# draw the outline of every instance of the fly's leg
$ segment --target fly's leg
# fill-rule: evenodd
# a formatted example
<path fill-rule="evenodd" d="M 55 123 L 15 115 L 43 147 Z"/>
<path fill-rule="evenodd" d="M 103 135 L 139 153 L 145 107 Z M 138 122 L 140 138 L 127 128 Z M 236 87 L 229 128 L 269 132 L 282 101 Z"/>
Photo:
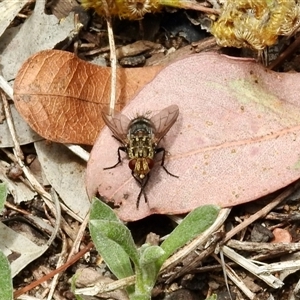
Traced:
<path fill-rule="evenodd" d="M 141 189 L 139 193 L 137 199 L 137 201 L 136 206 L 138 210 L 139 206 L 140 199 L 143 193 L 145 199 L 145 203 L 149 202 L 148 201 L 147 196 L 145 190 L 145 188 L 149 180 L 149 175 L 148 173 L 144 179 L 141 179 L 135 176 L 133 172 L 132 171 L 132 175 L 139 184 L 141 187 Z"/>
<path fill-rule="evenodd" d="M 169 174 L 171 176 L 178 178 L 180 177 L 176 175 L 175 175 L 168 171 L 164 165 L 166 150 L 165 152 L 165 148 L 162 147 L 157 149 L 156 148 L 155 153 L 163 152 L 162 158 L 161 165 L 168 175 Z"/>
<path fill-rule="evenodd" d="M 120 151 L 123 151 L 127 153 L 126 149 L 127 151 L 127 148 L 125 147 L 119 147 L 118 150 L 118 162 L 114 165 L 113 166 L 104 168 L 104 170 L 112 169 L 114 168 L 121 163 L 122 159 L 121 161 L 121 156 Z"/>

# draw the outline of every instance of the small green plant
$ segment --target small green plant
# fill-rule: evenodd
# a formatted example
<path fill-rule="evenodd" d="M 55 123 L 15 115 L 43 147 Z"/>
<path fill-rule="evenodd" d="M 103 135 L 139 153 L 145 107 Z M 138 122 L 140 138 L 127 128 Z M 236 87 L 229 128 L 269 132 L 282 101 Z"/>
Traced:
<path fill-rule="evenodd" d="M 131 300 L 142 299 L 151 299 L 151 292 L 155 284 L 159 270 L 167 258 L 186 243 L 211 226 L 217 217 L 220 208 L 211 205 L 199 207 L 187 215 L 184 219 L 160 246 L 156 246 L 145 244 L 138 249 L 135 245 L 129 229 L 120 221 L 112 209 L 101 201 L 94 197 L 92 205 L 89 226 L 91 236 L 96 248 L 113 274 L 119 279 L 131 276 L 136 274 L 136 281 L 134 286 L 127 287 L 127 292 Z"/>
<path fill-rule="evenodd" d="M 4 299 L 8 300 L 13 299 L 13 289 L 10 265 L 5 255 L 1 250 L 0 253 L 0 299 Z M 2 183 L 0 185 L 0 211 L 2 211 L 3 210 L 7 195 L 7 188 L 6 184 Z"/>

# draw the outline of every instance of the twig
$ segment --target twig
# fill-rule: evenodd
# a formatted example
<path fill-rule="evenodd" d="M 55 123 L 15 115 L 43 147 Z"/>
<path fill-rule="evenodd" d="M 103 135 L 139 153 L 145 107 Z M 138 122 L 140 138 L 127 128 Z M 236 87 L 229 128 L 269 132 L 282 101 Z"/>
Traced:
<path fill-rule="evenodd" d="M 110 112 L 115 109 L 116 99 L 116 87 L 117 67 L 117 62 L 115 46 L 114 37 L 112 26 L 112 21 L 108 5 L 107 0 L 103 0 L 102 3 L 106 16 L 107 27 L 109 43 L 110 47 L 110 51 L 111 71 L 111 88 L 110 103 L 109 108 L 110 106 Z"/>
<path fill-rule="evenodd" d="M 55 216 L 56 216 L 55 220 L 54 229 L 55 236 L 54 236 L 51 241 L 49 238 L 48 245 L 49 246 L 50 246 L 53 240 L 60 228 L 61 220 L 61 209 L 59 200 L 57 196 L 57 195 L 53 189 L 51 189 L 51 195 L 54 202 L 56 211 Z"/>
<path fill-rule="evenodd" d="M 285 59 L 291 55 L 299 48 L 300 42 L 300 36 L 298 37 L 297 37 L 291 45 L 283 52 L 272 62 L 271 63 L 268 67 L 269 69 L 273 70 L 279 66 Z"/>
<path fill-rule="evenodd" d="M 282 261 L 274 263 L 267 264 L 260 262 L 255 261 L 256 264 L 263 264 L 260 266 L 258 266 L 257 270 L 257 274 L 262 274 L 267 272 L 270 273 L 275 273 L 290 270 L 299 270 L 300 268 L 300 260 L 291 260 L 287 261 Z"/>
<path fill-rule="evenodd" d="M 61 234 L 62 238 L 62 248 L 61 253 L 59 257 L 59 259 L 57 263 L 56 268 L 58 268 L 65 264 L 68 250 L 67 244 L 68 246 L 67 240 L 64 234 Z M 58 281 L 60 274 L 56 274 L 53 278 L 52 282 L 51 283 L 51 287 L 48 295 L 47 300 L 49 300 L 53 299 L 53 295 L 55 291 Z"/>
<path fill-rule="evenodd" d="M 295 252 L 300 250 L 300 243 L 267 243 L 247 242 L 243 242 L 236 240 L 232 240 L 232 239 L 226 243 L 226 245 L 237 250 L 252 252 L 258 252 L 261 254 L 267 253 L 270 254 L 270 250 L 273 253 L 285 253 L 283 252 L 290 253 Z"/>
<path fill-rule="evenodd" d="M 190 263 L 183 263 L 183 265 L 181 269 L 177 271 L 168 278 L 165 282 L 167 284 L 171 283 L 175 279 L 184 275 L 190 272 L 199 266 L 204 259 L 209 256 L 215 251 L 216 245 L 221 239 L 222 237 L 220 233 L 221 232 L 214 234 L 213 235 L 212 239 L 214 240 L 210 241 L 210 244 L 207 248 L 198 250 L 198 249 L 193 251 L 195 252 L 190 252 L 193 256 L 187 258 Z"/>
<path fill-rule="evenodd" d="M 0 75 L 0 87 L 9 97 L 9 98 L 13 100 L 13 90 L 12 88 L 8 83 L 3 77 L 3 76 Z"/>
<path fill-rule="evenodd" d="M 225 262 L 223 252 L 221 248 L 219 252 L 220 258 L 219 260 L 216 254 L 213 254 L 213 255 L 218 262 L 219 262 L 222 267 L 223 275 L 225 280 L 225 284 L 230 298 L 230 300 L 233 300 L 232 297 L 228 282 L 228 277 L 227 275 Z"/>
<path fill-rule="evenodd" d="M 214 14 L 218 15 L 220 14 L 220 10 L 204 6 L 196 2 L 193 2 L 189 0 L 187 1 L 178 1 L 178 4 L 176 1 L 176 7 L 180 7 L 181 8 L 194 10 L 199 11 L 210 14 Z M 162 0 L 161 3 L 162 5 L 173 6 L 172 3 L 172 1 L 168 0 Z"/>
<path fill-rule="evenodd" d="M 227 233 L 223 243 L 225 243 L 229 240 L 235 235 L 239 232 L 258 219 L 266 215 L 274 208 L 279 204 L 287 197 L 295 191 L 300 185 L 300 181 L 298 181 L 293 184 L 287 188 L 278 196 L 270 203 L 263 208 L 251 216 L 242 223 L 237 226 Z"/>
<path fill-rule="evenodd" d="M 71 259 L 72 256 L 75 255 L 76 252 L 78 252 L 79 247 L 82 240 L 82 238 L 85 232 L 85 230 L 87 226 L 89 219 L 89 213 L 88 213 L 82 223 L 80 227 L 75 240 L 74 241 L 72 248 L 69 253 L 68 258 L 68 260 Z"/>
<path fill-rule="evenodd" d="M 261 274 L 260 269 L 259 267 L 249 260 L 237 253 L 232 249 L 226 246 L 223 246 L 222 249 L 225 256 L 226 256 L 256 276 L 273 288 L 279 288 L 283 286 L 284 284 L 283 282 L 268 272 Z"/>
<path fill-rule="evenodd" d="M 75 290 L 75 294 L 88 295 L 92 295 L 90 296 L 96 295 L 102 293 L 113 291 L 119 289 L 121 289 L 127 286 L 132 285 L 135 283 L 135 276 L 129 276 L 131 277 L 124 278 L 107 284 L 102 282 L 100 283 L 96 283 L 95 286 L 86 288 L 82 288 L 78 289 Z"/>
<path fill-rule="evenodd" d="M 9 104 L 4 93 L 1 90 L 1 96 L 5 113 L 7 123 L 13 142 L 14 146 L 13 150 L 15 155 L 19 161 L 23 161 L 24 160 L 24 156 L 19 144 L 18 141 L 14 125 L 12 119 L 12 117 L 10 109 Z"/>
<path fill-rule="evenodd" d="M 51 278 L 56 274 L 57 274 L 65 270 L 70 266 L 80 259 L 81 257 L 93 247 L 93 243 L 91 241 L 87 246 L 75 255 L 64 265 L 36 281 L 31 283 L 31 284 L 21 289 L 14 292 L 14 298 L 16 298 L 30 290 Z"/>
<path fill-rule="evenodd" d="M 88 152 L 81 147 L 77 145 L 69 144 L 64 144 L 68 149 L 79 157 L 83 159 L 83 160 L 87 162 L 89 158 L 89 152 Z"/>
<path fill-rule="evenodd" d="M 224 277 L 228 276 L 239 289 L 250 299 L 255 299 L 255 294 L 251 292 L 247 286 L 239 277 L 234 271 L 227 263 L 225 266 L 225 271 L 223 267 L 223 269 L 226 273 L 226 276 L 224 273 Z M 222 265 L 222 261 L 216 256 L 218 255 L 213 254 L 213 257 L 218 261 L 220 265 Z M 230 290 L 229 291 L 230 293 Z M 230 295 L 231 297 L 231 294 Z"/>

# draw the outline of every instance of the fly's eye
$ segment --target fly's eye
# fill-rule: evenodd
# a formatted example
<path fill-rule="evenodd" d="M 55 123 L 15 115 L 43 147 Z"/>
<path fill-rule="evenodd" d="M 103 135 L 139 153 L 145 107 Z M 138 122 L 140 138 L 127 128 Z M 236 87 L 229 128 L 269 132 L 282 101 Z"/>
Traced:
<path fill-rule="evenodd" d="M 135 159 L 133 159 L 129 161 L 129 165 L 128 163 L 130 169 L 133 170 L 135 169 L 135 167 L 137 160 Z"/>
<path fill-rule="evenodd" d="M 149 158 L 146 159 L 148 164 L 149 169 L 152 169 L 154 166 L 154 160 Z"/>

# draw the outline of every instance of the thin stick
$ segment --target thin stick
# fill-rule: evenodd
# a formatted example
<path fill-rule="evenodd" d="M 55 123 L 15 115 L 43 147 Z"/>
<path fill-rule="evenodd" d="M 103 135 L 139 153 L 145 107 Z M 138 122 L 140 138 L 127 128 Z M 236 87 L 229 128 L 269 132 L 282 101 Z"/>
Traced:
<path fill-rule="evenodd" d="M 225 267 L 225 271 L 223 267 L 223 272 L 226 272 L 226 274 L 241 291 L 250 299 L 255 299 L 255 294 L 251 292 L 249 288 L 247 286 L 242 280 L 234 271 L 228 264 L 223 265 Z M 218 255 L 213 254 L 213 257 L 218 261 L 221 266 L 222 264 L 222 261 L 216 256 Z M 231 298 L 231 296 L 230 291 L 228 288 L 228 291 Z M 229 285 L 227 284 L 226 284 L 227 286 Z M 225 275 L 224 277 L 226 278 Z"/>
<path fill-rule="evenodd" d="M 12 117 L 9 104 L 4 93 L 1 90 L 1 96 L 5 113 L 7 123 L 13 142 L 14 146 L 13 150 L 16 157 L 20 159 L 19 160 L 23 161 L 24 160 L 24 156 L 19 144 L 16 132 L 12 119 Z"/>
<path fill-rule="evenodd" d="M 224 240 L 224 244 L 229 240 L 235 235 L 242 230 L 258 219 L 266 215 L 274 208 L 280 203 L 288 196 L 296 190 L 300 185 L 300 181 L 298 181 L 291 186 L 287 188 L 277 197 L 270 203 L 247 219 L 242 223 L 241 223 L 226 234 L 226 236 Z"/>
<path fill-rule="evenodd" d="M 64 144 L 68 149 L 82 159 L 86 162 L 89 160 L 89 152 L 88 152 L 81 147 L 77 145 L 71 144 Z"/>
<path fill-rule="evenodd" d="M 23 288 L 14 292 L 14 298 L 16 298 L 37 286 L 51 278 L 56 274 L 57 274 L 65 270 L 70 266 L 72 265 L 77 261 L 94 246 L 92 242 L 90 242 L 87 246 L 75 255 L 71 258 L 73 259 L 68 260 L 67 263 L 48 274 L 38 280 Z"/>
<path fill-rule="evenodd" d="M 108 35 L 110 50 L 111 73 L 111 86 L 110 103 L 109 108 L 110 106 L 110 112 L 115 109 L 116 101 L 116 87 L 117 67 L 117 61 L 115 47 L 114 36 L 112 26 L 112 21 L 110 13 L 108 4 L 106 0 L 103 0 L 102 2 L 104 10 L 105 10 L 107 26 Z"/>
<path fill-rule="evenodd" d="M 283 61 L 293 54 L 299 47 L 300 43 L 300 36 L 298 37 L 297 37 L 291 45 L 283 52 L 272 62 L 270 64 L 268 67 L 269 69 L 273 70 L 279 66 L 279 65 L 283 63 Z"/>
<path fill-rule="evenodd" d="M 66 237 L 64 234 L 61 234 L 62 240 L 62 248 L 61 253 L 59 257 L 59 259 L 57 263 L 56 268 L 58 268 L 65 264 L 68 250 L 68 245 Z M 53 278 L 52 282 L 51 283 L 51 287 L 49 293 L 47 297 L 47 300 L 49 300 L 53 299 L 53 296 L 58 283 L 59 277 L 60 274 L 56 274 Z"/>
<path fill-rule="evenodd" d="M 239 254 L 232 249 L 224 245 L 222 248 L 223 254 L 227 257 L 259 278 L 270 286 L 276 289 L 282 287 L 284 284 L 281 280 L 268 272 L 267 273 L 265 269 L 263 273 L 260 272 L 260 268 L 253 262 Z"/>
<path fill-rule="evenodd" d="M 71 257 L 77 253 L 81 242 L 85 232 L 85 230 L 87 226 L 89 219 L 89 213 L 88 213 L 82 223 L 78 231 L 76 238 L 68 255 L 68 259 L 67 260 L 71 259 Z"/>
<path fill-rule="evenodd" d="M 12 88 L 4 78 L 0 75 L 0 87 L 12 100 L 13 98 L 13 90 Z"/>

